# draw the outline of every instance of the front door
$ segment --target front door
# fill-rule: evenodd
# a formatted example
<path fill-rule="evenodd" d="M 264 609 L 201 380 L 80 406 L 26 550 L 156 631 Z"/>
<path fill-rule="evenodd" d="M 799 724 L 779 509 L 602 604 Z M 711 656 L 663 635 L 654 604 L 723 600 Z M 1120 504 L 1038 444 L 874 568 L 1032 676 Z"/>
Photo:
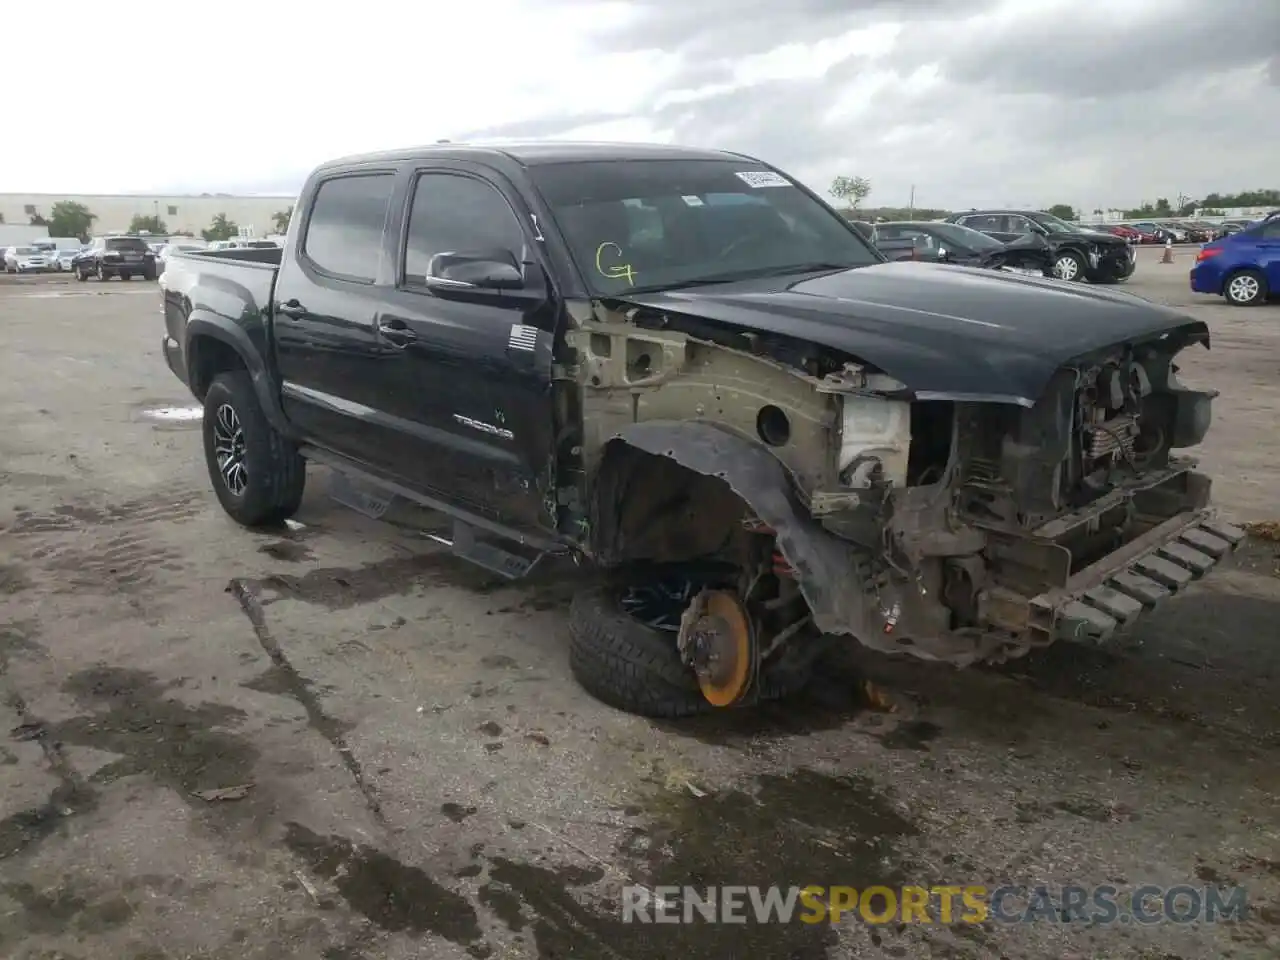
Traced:
<path fill-rule="evenodd" d="M 417 171 L 408 196 L 409 209 L 393 292 L 381 305 L 375 322 L 380 337 L 400 350 L 381 408 L 402 423 L 409 436 L 393 452 L 392 468 L 405 485 L 432 492 L 512 526 L 532 530 L 554 526 L 554 508 L 545 509 L 555 484 L 552 472 L 555 437 L 551 374 L 554 311 L 544 304 L 534 311 L 525 298 L 493 296 L 476 301 L 438 295 L 426 286 L 428 267 L 435 254 L 505 250 L 543 278 L 534 243 L 523 225 L 530 222 L 514 190 L 460 163 Z"/>

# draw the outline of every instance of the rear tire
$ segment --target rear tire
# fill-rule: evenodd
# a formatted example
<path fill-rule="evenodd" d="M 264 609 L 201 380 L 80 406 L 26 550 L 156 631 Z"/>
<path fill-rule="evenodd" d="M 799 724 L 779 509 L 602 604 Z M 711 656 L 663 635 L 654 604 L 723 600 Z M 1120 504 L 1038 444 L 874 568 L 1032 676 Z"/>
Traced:
<path fill-rule="evenodd" d="M 81 282 L 87 282 L 89 275 L 87 271 L 79 267 L 75 268 L 76 279 Z"/>
<path fill-rule="evenodd" d="M 681 662 L 673 634 L 646 626 L 623 611 L 616 588 L 596 585 L 575 594 L 569 613 L 570 669 L 581 686 L 596 699 L 619 710 L 654 719 L 680 719 L 720 710 L 705 699 L 692 669 Z M 800 692 L 808 684 L 819 647 L 826 648 L 821 638 L 814 638 L 812 655 L 803 657 L 784 651 L 777 659 L 764 664 L 754 698 L 757 702 L 777 700 Z"/>
<path fill-rule="evenodd" d="M 1225 280 L 1223 286 L 1223 295 L 1227 303 L 1234 306 L 1255 306 L 1265 302 L 1269 294 L 1265 277 L 1258 271 L 1250 269 L 1234 271 Z"/>
<path fill-rule="evenodd" d="M 295 514 L 300 506 L 305 487 L 305 463 L 294 444 L 278 432 L 267 419 L 247 371 L 238 370 L 221 374 L 215 378 L 206 395 L 204 403 L 203 434 L 206 462 L 215 493 L 227 515 L 245 527 L 255 527 L 279 522 Z M 237 472 L 226 462 L 220 463 L 219 456 L 229 440 L 234 447 L 232 460 L 238 462 L 242 472 Z"/>
<path fill-rule="evenodd" d="M 95 272 L 96 277 L 99 282 L 106 282 L 110 276 L 108 272 L 104 268 L 100 262 L 96 265 Z"/>

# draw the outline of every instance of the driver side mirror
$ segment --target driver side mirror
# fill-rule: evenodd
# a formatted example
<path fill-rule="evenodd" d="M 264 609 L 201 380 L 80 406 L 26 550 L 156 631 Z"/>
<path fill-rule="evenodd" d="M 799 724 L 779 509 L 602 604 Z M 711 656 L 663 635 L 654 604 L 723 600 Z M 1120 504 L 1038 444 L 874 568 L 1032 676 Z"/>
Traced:
<path fill-rule="evenodd" d="M 506 249 L 473 252 L 443 253 L 435 255 L 430 262 L 425 280 L 427 288 L 437 295 L 454 299 L 487 299 L 493 297 L 525 294 L 535 298 L 543 296 L 543 289 L 529 283 L 515 255 Z"/>
<path fill-rule="evenodd" d="M 1030 228 L 1032 234 L 1040 236 L 1047 236 L 1049 231 L 1039 224 L 1034 222 L 1029 222 Z"/>

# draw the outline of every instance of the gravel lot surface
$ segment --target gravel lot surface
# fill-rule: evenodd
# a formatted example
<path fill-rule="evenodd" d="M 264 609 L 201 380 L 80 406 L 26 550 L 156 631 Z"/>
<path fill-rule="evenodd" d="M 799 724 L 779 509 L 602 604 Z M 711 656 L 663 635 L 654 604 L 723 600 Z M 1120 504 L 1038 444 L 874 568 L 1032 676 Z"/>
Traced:
<path fill-rule="evenodd" d="M 1254 539 L 1230 565 L 1150 617 L 1125 644 L 1100 651 L 1065 645 L 1003 669 L 956 672 L 857 655 L 838 656 L 803 701 L 704 723 L 657 725 L 603 708 L 576 687 L 566 667 L 566 610 L 573 578 L 553 569 L 515 588 L 459 563 L 411 529 L 372 522 L 333 503 L 316 469 L 298 523 L 264 535 L 241 530 L 222 514 L 208 487 L 196 419 L 158 419 L 156 411 L 193 405 L 158 355 L 162 324 L 154 284 L 0 278 L 0 921 L 0 957 L 28 960 L 578 958 L 775 960 L 841 957 L 1189 960 L 1280 956 L 1280 586 L 1277 543 Z M 627 884 L 879 885 L 1245 885 L 1248 918 L 1220 924 L 952 924 L 630 925 L 621 923 L 620 888 Z M 1128 289 L 1203 317 L 1213 329 L 1213 349 L 1185 356 L 1184 377 L 1222 391 L 1204 456 L 1219 504 L 1241 521 L 1266 521 L 1280 511 L 1280 305 L 1242 311 L 1187 292 L 1189 249 L 1168 266 L 1147 250 Z M 869 709 L 861 678 L 877 680 L 896 709 Z"/>

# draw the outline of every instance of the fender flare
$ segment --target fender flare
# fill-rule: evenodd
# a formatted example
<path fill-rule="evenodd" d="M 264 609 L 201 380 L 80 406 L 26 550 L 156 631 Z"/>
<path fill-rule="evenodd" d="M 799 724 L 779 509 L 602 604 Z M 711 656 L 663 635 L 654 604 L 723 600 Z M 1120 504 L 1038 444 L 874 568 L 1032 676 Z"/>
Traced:
<path fill-rule="evenodd" d="M 866 631 L 883 629 L 884 619 L 864 592 L 869 556 L 860 547 L 831 533 L 811 517 L 795 495 L 792 477 L 786 467 L 763 445 L 704 421 L 648 421 L 631 424 L 615 433 L 609 443 L 621 442 L 650 454 L 665 457 L 698 474 L 720 479 L 755 512 L 756 516 L 775 531 L 777 546 L 793 569 L 798 584 L 820 632 L 860 636 Z"/>
<path fill-rule="evenodd" d="M 275 429 L 286 436 L 293 436 L 293 431 L 284 412 L 273 378 L 262 353 L 244 328 L 222 317 L 205 311 L 195 310 L 189 315 L 185 333 L 184 354 L 187 364 L 189 381 L 194 383 L 194 370 L 197 358 L 192 348 L 197 337 L 209 337 L 230 347 L 240 359 L 249 373 L 258 399 L 268 420 Z"/>

